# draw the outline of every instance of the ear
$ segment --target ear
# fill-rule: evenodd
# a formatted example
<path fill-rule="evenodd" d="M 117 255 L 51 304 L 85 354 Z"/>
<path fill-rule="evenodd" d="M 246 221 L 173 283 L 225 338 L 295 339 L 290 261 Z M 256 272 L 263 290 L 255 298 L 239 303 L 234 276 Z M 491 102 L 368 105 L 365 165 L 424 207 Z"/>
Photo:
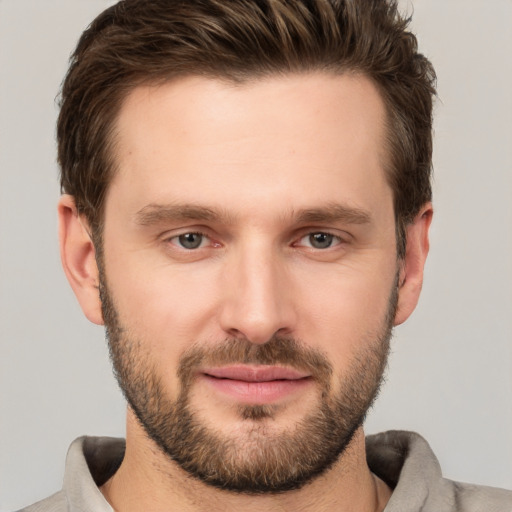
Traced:
<path fill-rule="evenodd" d="M 64 195 L 59 199 L 58 207 L 60 254 L 64 271 L 86 317 L 92 322 L 99 325 L 104 324 L 101 310 L 101 303 L 99 295 L 99 274 L 95 256 L 95 249 L 89 233 L 87 221 L 78 214 L 74 198 L 69 195 Z"/>
<path fill-rule="evenodd" d="M 404 258 L 400 263 L 399 286 L 399 294 L 397 310 L 394 322 L 395 326 L 404 322 L 413 312 L 418 302 L 423 282 L 423 272 L 425 263 L 429 249 L 429 229 L 433 214 L 432 204 L 429 202 L 424 205 L 421 210 L 412 222 L 406 228 L 406 253 Z"/>

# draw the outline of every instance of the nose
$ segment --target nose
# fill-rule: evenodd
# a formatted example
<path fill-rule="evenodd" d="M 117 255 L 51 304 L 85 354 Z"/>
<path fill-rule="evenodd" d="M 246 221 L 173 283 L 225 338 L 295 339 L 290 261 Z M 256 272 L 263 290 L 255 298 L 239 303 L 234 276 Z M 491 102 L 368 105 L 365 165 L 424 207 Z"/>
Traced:
<path fill-rule="evenodd" d="M 271 250 L 262 247 L 258 248 L 253 247 L 244 251 L 240 251 L 226 264 L 225 279 L 225 285 L 222 291 L 222 309 L 220 315 L 221 328 L 231 337 L 242 337 L 255 344 L 263 344 L 269 341 L 273 336 L 291 334 L 295 327 L 296 317 L 292 297 L 291 279 L 285 263 L 279 255 L 273 254 Z"/>

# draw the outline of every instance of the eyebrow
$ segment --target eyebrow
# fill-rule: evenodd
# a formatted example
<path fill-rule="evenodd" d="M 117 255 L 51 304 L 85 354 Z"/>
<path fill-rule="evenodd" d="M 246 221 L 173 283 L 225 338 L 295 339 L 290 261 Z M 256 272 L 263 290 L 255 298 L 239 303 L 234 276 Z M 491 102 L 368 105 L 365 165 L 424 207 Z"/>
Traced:
<path fill-rule="evenodd" d="M 204 221 L 231 224 L 236 220 L 233 215 L 222 209 L 208 207 L 191 204 L 149 204 L 140 209 L 135 215 L 135 222 L 142 226 L 149 226 L 165 222 L 196 221 Z M 349 224 L 367 224 L 371 222 L 371 215 L 367 210 L 337 203 L 329 203 L 322 207 L 296 210 L 292 210 L 290 217 L 298 224 L 343 222 Z"/>
<path fill-rule="evenodd" d="M 325 222 L 329 223 L 338 222 L 342 222 L 350 224 L 367 224 L 371 222 L 371 216 L 370 212 L 361 208 L 335 203 L 329 203 L 324 206 L 325 207 L 300 210 L 296 214 L 298 224 L 299 223 L 306 223 Z"/>
<path fill-rule="evenodd" d="M 226 212 L 217 209 L 190 204 L 171 204 L 167 205 L 155 204 L 149 204 L 138 211 L 135 215 L 135 219 L 136 223 L 142 226 L 148 226 L 164 222 L 175 222 L 188 220 L 218 222 L 224 222 L 229 223 L 233 217 Z"/>

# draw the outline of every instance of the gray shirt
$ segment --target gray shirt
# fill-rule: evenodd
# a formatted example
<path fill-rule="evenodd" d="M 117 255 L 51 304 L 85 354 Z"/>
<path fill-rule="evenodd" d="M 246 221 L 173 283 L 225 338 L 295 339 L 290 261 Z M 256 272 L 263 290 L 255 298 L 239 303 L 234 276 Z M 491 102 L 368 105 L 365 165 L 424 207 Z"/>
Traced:
<path fill-rule="evenodd" d="M 391 431 L 367 437 L 366 442 L 369 468 L 393 489 L 393 493 L 384 512 L 512 512 L 512 491 L 456 482 L 443 478 L 438 461 L 426 441 L 418 434 L 400 431 Z M 71 444 L 67 457 L 63 489 L 50 497 L 24 509 L 19 512 L 113 512 L 112 508 L 104 498 L 98 487 L 107 481 L 116 471 L 120 465 L 124 456 L 125 444 L 124 440 L 104 437 L 81 437 Z"/>

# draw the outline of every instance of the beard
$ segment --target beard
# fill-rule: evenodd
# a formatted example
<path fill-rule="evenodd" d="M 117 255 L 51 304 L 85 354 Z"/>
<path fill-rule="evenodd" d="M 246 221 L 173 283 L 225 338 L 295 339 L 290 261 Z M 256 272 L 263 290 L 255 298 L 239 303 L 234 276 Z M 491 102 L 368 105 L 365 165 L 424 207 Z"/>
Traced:
<path fill-rule="evenodd" d="M 180 385 L 177 400 L 171 400 L 153 362 L 155 358 L 141 339 L 135 339 L 121 323 L 112 297 L 102 275 L 100 289 L 103 315 L 114 373 L 127 401 L 146 433 L 167 456 L 190 475 L 211 486 L 234 492 L 248 494 L 279 493 L 300 488 L 328 470 L 339 460 L 359 428 L 378 393 L 386 366 L 398 296 L 396 285 L 392 290 L 387 312 L 379 332 L 368 334 L 359 345 L 361 349 L 353 358 L 343 375 L 334 381 L 332 367 L 325 355 L 290 337 L 274 337 L 265 344 L 255 344 L 240 338 L 227 339 L 213 348 L 196 343 L 180 357 L 177 373 Z M 231 435 L 207 425 L 201 420 L 191 401 L 195 373 L 204 365 L 212 367 L 239 363 L 263 365 L 283 365 L 308 372 L 318 386 L 318 405 L 291 428 L 279 430 L 273 427 L 274 418 L 279 411 L 276 405 L 239 405 L 236 411 L 246 428 Z"/>

